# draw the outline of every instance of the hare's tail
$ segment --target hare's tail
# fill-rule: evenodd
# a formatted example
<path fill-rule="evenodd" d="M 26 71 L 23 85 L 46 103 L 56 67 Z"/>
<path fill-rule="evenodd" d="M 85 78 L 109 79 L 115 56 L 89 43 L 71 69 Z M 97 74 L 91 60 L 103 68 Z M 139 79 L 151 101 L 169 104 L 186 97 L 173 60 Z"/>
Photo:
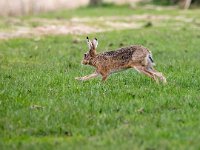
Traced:
<path fill-rule="evenodd" d="M 155 66 L 155 65 L 151 52 L 148 56 L 148 62 L 152 65 L 150 66 Z"/>

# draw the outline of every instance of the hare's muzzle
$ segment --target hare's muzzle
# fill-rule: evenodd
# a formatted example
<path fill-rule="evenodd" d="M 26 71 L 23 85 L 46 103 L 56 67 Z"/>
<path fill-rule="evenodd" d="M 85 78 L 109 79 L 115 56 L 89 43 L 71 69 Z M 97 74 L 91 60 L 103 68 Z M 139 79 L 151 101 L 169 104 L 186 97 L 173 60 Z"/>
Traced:
<path fill-rule="evenodd" d="M 83 61 L 81 62 L 84 66 L 85 65 L 89 64 L 89 61 L 85 60 L 81 60 Z"/>

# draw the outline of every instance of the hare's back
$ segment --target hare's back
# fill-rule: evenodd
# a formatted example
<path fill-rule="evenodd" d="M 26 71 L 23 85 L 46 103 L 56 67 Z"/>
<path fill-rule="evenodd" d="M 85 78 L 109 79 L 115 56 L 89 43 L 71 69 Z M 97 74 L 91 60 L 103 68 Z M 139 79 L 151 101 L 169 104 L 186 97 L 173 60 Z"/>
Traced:
<path fill-rule="evenodd" d="M 130 59 L 134 57 L 139 57 L 146 56 L 147 52 L 148 54 L 148 49 L 145 48 L 145 47 L 138 45 L 135 45 L 127 47 L 122 47 L 122 48 L 115 50 L 117 51 L 112 51 L 104 52 L 103 55 L 107 57 L 112 57 L 114 59 Z"/>

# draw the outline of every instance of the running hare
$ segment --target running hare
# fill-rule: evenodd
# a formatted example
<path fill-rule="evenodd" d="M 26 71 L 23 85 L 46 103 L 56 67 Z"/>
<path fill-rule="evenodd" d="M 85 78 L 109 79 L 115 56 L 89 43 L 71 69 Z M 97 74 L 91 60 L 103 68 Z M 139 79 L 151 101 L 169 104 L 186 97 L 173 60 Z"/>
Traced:
<path fill-rule="evenodd" d="M 148 76 L 157 82 L 160 81 L 157 79 L 159 79 L 164 83 L 166 83 L 166 78 L 160 72 L 156 71 L 153 67 L 154 63 L 151 52 L 146 48 L 142 46 L 137 45 L 121 48 L 115 51 L 111 51 L 97 54 L 96 51 L 96 47 L 97 49 L 98 42 L 96 38 L 92 41 L 91 42 L 87 36 L 87 43 L 89 48 L 89 52 L 85 54 L 81 64 L 94 66 L 97 70 L 95 72 L 89 75 L 82 77 L 78 77 L 74 79 L 85 81 L 83 80 L 87 80 L 96 77 L 99 75 L 103 76 L 102 77 L 102 81 L 105 81 L 107 78 L 111 73 L 130 68 L 134 68 L 135 69 L 139 72 L 144 74 Z"/>

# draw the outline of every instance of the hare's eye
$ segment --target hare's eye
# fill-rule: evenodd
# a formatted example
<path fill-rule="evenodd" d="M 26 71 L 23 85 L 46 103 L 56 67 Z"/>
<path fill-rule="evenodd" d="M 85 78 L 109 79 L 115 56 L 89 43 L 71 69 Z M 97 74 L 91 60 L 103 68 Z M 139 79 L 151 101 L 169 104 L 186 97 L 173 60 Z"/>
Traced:
<path fill-rule="evenodd" d="M 84 54 L 84 57 L 86 57 L 86 54 Z"/>

